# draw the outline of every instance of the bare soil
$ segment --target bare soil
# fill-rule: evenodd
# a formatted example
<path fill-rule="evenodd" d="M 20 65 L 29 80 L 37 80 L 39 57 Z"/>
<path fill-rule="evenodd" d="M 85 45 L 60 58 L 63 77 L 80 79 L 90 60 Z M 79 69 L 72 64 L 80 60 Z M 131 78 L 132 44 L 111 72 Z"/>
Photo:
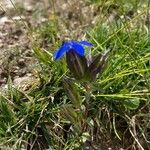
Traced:
<path fill-rule="evenodd" d="M 96 19 L 95 13 L 93 8 L 83 1 L 79 1 L 73 0 L 74 1 L 64 0 L 58 0 L 54 3 L 47 0 L 42 1 L 42 0 L 37 1 L 35 0 L 17 0 L 13 1 L 9 0 L 1 0 L 0 3 L 0 62 L 0 87 L 5 87 L 9 76 L 10 76 L 12 80 L 18 86 L 17 80 L 19 77 L 19 84 L 21 84 L 21 77 L 24 83 L 24 79 L 28 80 L 32 77 L 33 73 L 34 64 L 36 64 L 36 60 L 31 56 L 33 56 L 31 43 L 29 32 L 29 28 L 32 28 L 36 26 L 40 26 L 44 22 L 52 20 L 55 17 L 61 18 L 60 21 L 61 30 L 60 33 L 60 40 L 64 40 L 72 38 L 81 39 L 85 38 L 84 28 L 91 25 L 95 23 L 95 17 Z M 45 47 L 50 43 L 46 43 Z M 27 76 L 29 78 L 23 78 Z"/>
<path fill-rule="evenodd" d="M 31 44 L 28 32 L 28 26 L 32 24 L 36 25 L 40 23 L 43 17 L 42 14 L 39 13 L 38 19 L 32 16 L 35 15 L 36 8 L 37 6 L 38 8 L 41 3 L 39 0 L 38 4 L 35 0 L 27 0 L 25 1 L 21 0 L 17 0 L 14 2 L 3 0 L 1 0 L 0 5 L 0 37 L 0 87 L 4 88 L 6 85 L 9 76 L 12 80 L 17 86 L 23 82 L 33 79 L 33 71 L 34 65 L 36 61 L 33 56 Z M 42 8 L 44 7 L 43 3 Z"/>

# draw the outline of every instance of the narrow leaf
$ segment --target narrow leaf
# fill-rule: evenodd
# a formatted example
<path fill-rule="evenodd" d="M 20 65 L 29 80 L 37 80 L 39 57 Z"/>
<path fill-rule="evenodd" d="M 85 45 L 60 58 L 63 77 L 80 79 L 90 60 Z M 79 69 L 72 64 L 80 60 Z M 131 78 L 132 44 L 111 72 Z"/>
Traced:
<path fill-rule="evenodd" d="M 72 80 L 66 77 L 63 79 L 63 86 L 69 98 L 72 102 L 72 105 L 73 103 L 74 107 L 79 108 L 82 102 L 82 100 L 77 89 L 75 83 L 74 85 L 73 81 L 70 81 Z"/>

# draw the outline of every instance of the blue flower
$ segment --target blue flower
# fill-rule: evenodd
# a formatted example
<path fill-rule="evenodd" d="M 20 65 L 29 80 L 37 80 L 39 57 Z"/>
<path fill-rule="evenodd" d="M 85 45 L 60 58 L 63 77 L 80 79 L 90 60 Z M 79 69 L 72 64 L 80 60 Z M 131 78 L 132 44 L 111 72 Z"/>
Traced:
<path fill-rule="evenodd" d="M 64 42 L 62 46 L 54 53 L 54 58 L 57 60 L 61 58 L 65 53 L 71 51 L 69 50 L 73 50 L 73 51 L 81 56 L 84 56 L 85 55 L 85 51 L 84 46 L 92 47 L 93 45 L 90 43 L 86 41 L 79 41 L 81 42 L 77 41 L 66 41 L 68 42 Z"/>

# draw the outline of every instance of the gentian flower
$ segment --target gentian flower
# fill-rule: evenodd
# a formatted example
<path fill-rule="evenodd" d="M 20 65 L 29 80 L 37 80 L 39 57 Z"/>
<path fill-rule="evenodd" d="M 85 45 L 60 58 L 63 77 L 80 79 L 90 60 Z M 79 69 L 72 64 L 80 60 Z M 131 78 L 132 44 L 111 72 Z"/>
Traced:
<path fill-rule="evenodd" d="M 77 79 L 81 81 L 95 81 L 97 77 L 97 75 L 102 73 L 104 70 L 107 64 L 108 57 L 109 51 L 103 54 L 99 53 L 97 55 L 93 56 L 92 57 L 90 53 L 90 58 L 89 60 L 86 56 L 85 58 L 85 51 L 84 46 L 92 47 L 93 45 L 90 43 L 86 41 L 66 41 L 68 42 L 64 42 L 60 48 L 54 53 L 54 57 L 57 61 L 58 60 L 66 53 L 66 62 L 69 69 L 73 76 Z"/>
<path fill-rule="evenodd" d="M 86 41 L 79 41 L 81 42 L 77 41 L 66 41 L 68 42 L 64 42 L 60 48 L 54 53 L 54 58 L 57 60 L 59 60 L 63 55 L 71 50 L 75 52 L 73 53 L 75 53 L 83 57 L 85 54 L 84 46 L 92 47 L 93 45 L 90 43 Z"/>

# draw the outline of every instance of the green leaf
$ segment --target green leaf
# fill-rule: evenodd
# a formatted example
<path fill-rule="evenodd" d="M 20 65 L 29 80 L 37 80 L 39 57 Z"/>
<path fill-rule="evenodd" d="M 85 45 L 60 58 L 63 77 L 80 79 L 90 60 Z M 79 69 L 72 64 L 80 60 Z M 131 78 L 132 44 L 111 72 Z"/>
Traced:
<path fill-rule="evenodd" d="M 75 110 L 72 105 L 63 105 L 61 108 L 61 113 L 65 119 L 70 121 L 76 131 L 76 132 L 80 133 L 81 130 L 80 125 L 79 116 L 77 112 Z"/>
<path fill-rule="evenodd" d="M 62 110 L 62 114 L 64 114 L 64 116 L 66 116 L 67 119 L 68 117 L 69 121 L 72 121 L 70 122 L 75 123 L 77 118 L 77 114 L 71 105 L 63 105 L 61 109 Z"/>
<path fill-rule="evenodd" d="M 79 108 L 80 108 L 82 101 L 82 100 L 80 96 L 76 86 L 70 78 L 66 78 L 66 76 L 63 80 L 63 86 L 66 92 L 66 93 L 74 106 L 74 107 Z"/>
<path fill-rule="evenodd" d="M 36 56 L 39 60 L 45 64 L 49 64 L 50 60 L 51 60 L 52 56 L 49 52 L 43 49 L 39 48 L 34 48 L 33 50 Z"/>
<path fill-rule="evenodd" d="M 0 136 L 5 135 L 6 135 L 6 132 L 8 129 L 9 124 L 10 126 L 15 124 L 16 122 L 15 116 L 11 106 L 8 104 L 6 99 L 1 95 L 0 96 Z"/>
<path fill-rule="evenodd" d="M 136 98 L 134 99 L 129 99 L 124 101 L 124 106 L 129 109 L 132 110 L 137 109 L 139 107 L 140 101 L 140 100 Z"/>

